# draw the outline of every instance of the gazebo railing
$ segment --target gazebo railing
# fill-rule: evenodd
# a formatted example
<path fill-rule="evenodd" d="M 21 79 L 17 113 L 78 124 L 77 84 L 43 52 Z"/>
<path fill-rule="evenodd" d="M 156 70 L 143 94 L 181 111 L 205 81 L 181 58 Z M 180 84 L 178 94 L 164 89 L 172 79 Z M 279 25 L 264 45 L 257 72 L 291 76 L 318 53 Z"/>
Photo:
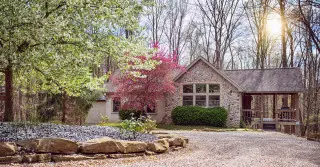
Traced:
<path fill-rule="evenodd" d="M 277 122 L 295 122 L 296 120 L 296 109 L 289 109 L 283 110 L 277 109 L 279 110 L 276 110 L 274 119 L 273 120 Z M 256 118 L 261 120 L 261 114 L 262 114 L 260 109 L 242 109 L 242 114 L 243 120 L 247 123 L 251 124 L 252 121 Z M 263 122 L 269 122 L 267 121 L 263 119 Z"/>
<path fill-rule="evenodd" d="M 286 110 L 276 110 L 276 118 L 278 121 L 287 122 L 292 122 L 296 121 L 296 109 L 290 109 Z"/>
<path fill-rule="evenodd" d="M 253 118 L 256 118 L 257 113 L 261 111 L 258 109 L 244 109 L 242 110 L 243 114 L 243 119 L 245 122 L 246 123 L 252 124 L 251 123 L 253 120 Z"/>

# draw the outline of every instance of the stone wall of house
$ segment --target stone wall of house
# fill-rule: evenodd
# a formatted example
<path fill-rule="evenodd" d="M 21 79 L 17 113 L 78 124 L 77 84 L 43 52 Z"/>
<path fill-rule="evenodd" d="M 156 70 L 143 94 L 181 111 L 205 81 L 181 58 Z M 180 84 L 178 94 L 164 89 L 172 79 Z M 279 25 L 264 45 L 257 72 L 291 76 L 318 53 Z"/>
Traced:
<path fill-rule="evenodd" d="M 182 85 L 189 83 L 207 83 L 220 84 L 220 106 L 228 110 L 228 116 L 227 127 L 239 127 L 240 123 L 241 101 L 241 93 L 238 92 L 237 88 L 215 71 L 209 66 L 204 62 L 200 60 L 195 64 L 182 76 L 176 81 L 176 92 L 172 95 L 168 96 L 166 99 L 166 122 L 171 122 L 171 113 L 173 109 L 177 106 L 182 106 Z"/>

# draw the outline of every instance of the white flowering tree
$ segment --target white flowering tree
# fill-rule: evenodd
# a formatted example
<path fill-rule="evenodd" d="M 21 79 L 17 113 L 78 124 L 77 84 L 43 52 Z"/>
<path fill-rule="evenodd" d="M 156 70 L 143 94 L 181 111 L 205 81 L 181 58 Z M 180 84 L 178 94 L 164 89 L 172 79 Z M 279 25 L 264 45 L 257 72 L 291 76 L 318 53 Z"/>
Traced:
<path fill-rule="evenodd" d="M 6 97 L 4 121 L 13 121 L 13 90 L 14 84 L 22 90 L 27 88 L 32 91 L 49 91 L 55 93 L 63 93 L 74 96 L 80 96 L 83 89 L 96 89 L 105 80 L 107 76 L 97 77 L 92 77 L 92 69 L 101 64 L 102 60 L 105 55 L 111 56 L 120 62 L 124 62 L 133 58 L 130 55 L 124 56 L 126 52 L 148 52 L 140 42 L 133 38 L 128 39 L 121 37 L 115 35 L 114 31 L 120 27 L 134 32 L 138 27 L 138 16 L 142 9 L 143 2 L 136 0 L 24 0 L 0 0 L 0 72 L 4 74 L 5 78 L 6 92 Z M 150 62 L 145 64 L 146 68 L 152 67 L 154 63 Z M 124 65 L 125 63 L 119 67 L 125 70 L 132 68 Z"/>

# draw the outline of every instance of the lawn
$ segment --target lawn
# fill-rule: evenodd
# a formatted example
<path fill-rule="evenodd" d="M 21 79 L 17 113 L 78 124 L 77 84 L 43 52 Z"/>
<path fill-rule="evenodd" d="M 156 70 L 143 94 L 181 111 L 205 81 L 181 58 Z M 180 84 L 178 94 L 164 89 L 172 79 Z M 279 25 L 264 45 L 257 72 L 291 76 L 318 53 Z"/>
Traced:
<path fill-rule="evenodd" d="M 207 131 L 218 132 L 235 131 L 243 130 L 245 129 L 233 128 L 215 127 L 207 126 L 203 126 L 187 125 L 183 125 L 165 124 L 157 124 L 157 130 L 186 130 L 188 131 L 192 130 L 199 131 Z M 107 122 L 109 123 L 98 124 L 101 126 L 107 126 L 116 127 L 120 128 L 121 127 L 121 123 Z"/>
<path fill-rule="evenodd" d="M 204 126 L 188 125 L 182 125 L 166 124 L 157 124 L 157 129 L 162 130 L 160 129 L 167 130 L 189 130 L 206 131 L 222 132 L 229 131 L 236 131 L 239 129 L 233 128 L 216 127 L 208 126 Z"/>
<path fill-rule="evenodd" d="M 116 127 L 120 128 L 121 127 L 121 123 L 115 122 L 109 122 L 105 123 L 101 123 L 97 125 L 101 126 L 105 126 Z"/>

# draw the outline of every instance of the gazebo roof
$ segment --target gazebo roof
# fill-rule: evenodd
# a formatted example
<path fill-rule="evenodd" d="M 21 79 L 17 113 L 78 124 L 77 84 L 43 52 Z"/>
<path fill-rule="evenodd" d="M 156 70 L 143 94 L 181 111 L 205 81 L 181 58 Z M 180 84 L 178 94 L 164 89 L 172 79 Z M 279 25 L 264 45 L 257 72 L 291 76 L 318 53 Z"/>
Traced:
<path fill-rule="evenodd" d="M 257 93 L 284 93 L 303 92 L 304 88 L 302 80 L 302 76 L 301 72 L 299 68 L 274 68 L 272 69 L 257 69 L 235 70 L 227 70 L 223 71 L 229 78 L 241 86 L 244 90 L 244 92 Z"/>

